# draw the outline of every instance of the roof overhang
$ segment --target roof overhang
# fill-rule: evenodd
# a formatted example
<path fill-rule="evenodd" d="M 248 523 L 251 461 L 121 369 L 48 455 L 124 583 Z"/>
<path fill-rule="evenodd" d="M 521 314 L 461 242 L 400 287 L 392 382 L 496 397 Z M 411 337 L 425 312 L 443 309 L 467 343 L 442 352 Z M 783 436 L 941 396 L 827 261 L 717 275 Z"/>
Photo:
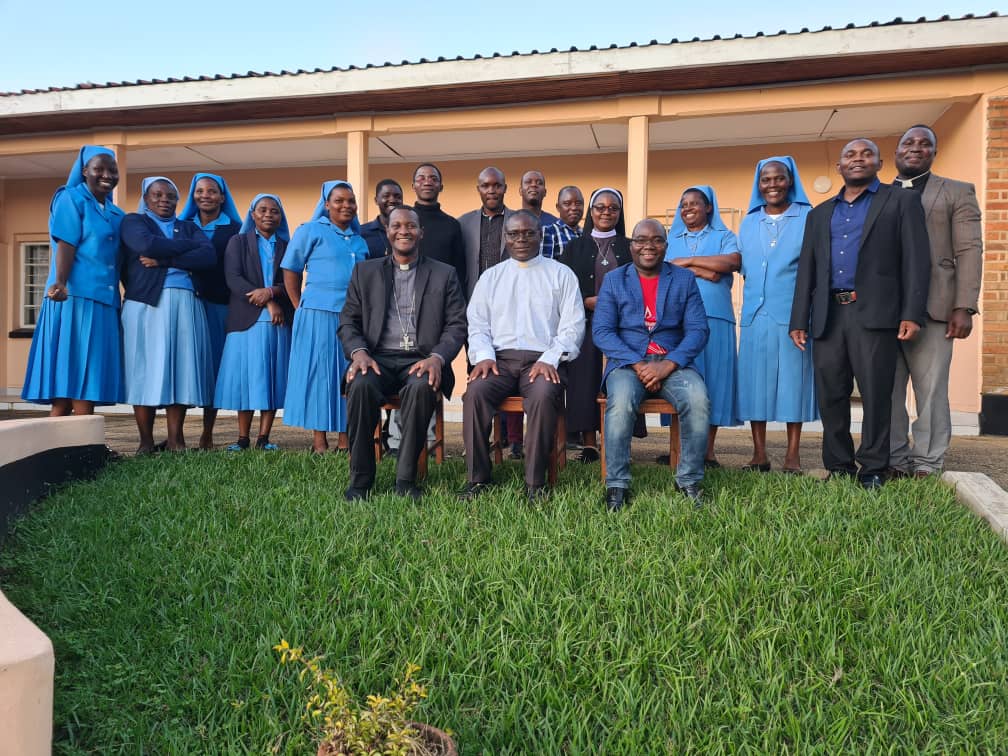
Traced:
<path fill-rule="evenodd" d="M 294 74 L 270 74 L 160 83 L 90 86 L 0 97 L 0 136 L 109 128 L 124 128 L 324 116 L 466 108 L 635 94 L 734 88 L 1002 65 L 1008 63 L 1008 18 L 986 18 L 887 25 L 770 36 L 647 45 L 613 49 L 543 53 Z"/>

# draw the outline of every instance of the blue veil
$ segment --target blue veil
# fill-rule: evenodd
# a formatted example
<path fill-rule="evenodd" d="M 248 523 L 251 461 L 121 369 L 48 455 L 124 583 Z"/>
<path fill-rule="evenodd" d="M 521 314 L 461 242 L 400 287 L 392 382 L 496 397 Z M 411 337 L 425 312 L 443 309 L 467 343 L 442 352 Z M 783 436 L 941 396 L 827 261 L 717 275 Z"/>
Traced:
<path fill-rule="evenodd" d="M 209 178 L 217 183 L 223 196 L 223 204 L 221 210 L 233 223 L 241 222 L 241 217 L 225 181 L 221 176 L 209 173 L 196 173 L 191 182 L 187 199 L 182 210 L 178 215 L 179 219 L 192 221 L 198 218 L 199 210 L 194 199 L 194 194 L 198 181 L 204 178 Z"/>
<path fill-rule="evenodd" d="M 711 229 L 718 231 L 729 231 L 720 216 L 717 198 L 713 188 L 708 185 L 692 185 L 683 190 L 682 195 L 689 191 L 699 191 L 705 196 L 712 206 L 712 210 L 708 222 Z M 670 238 L 684 234 L 687 231 L 685 223 L 677 209 L 669 234 Z"/>
<path fill-rule="evenodd" d="M 244 234 L 255 228 L 253 217 L 253 211 L 257 203 L 264 198 L 269 198 L 274 200 L 280 208 L 281 216 L 281 220 L 274 234 L 280 239 L 286 241 L 290 240 L 289 228 L 287 218 L 280 199 L 277 195 L 266 193 L 260 193 L 254 197 L 240 229 L 240 233 Z"/>
<path fill-rule="evenodd" d="M 811 203 L 803 188 L 795 161 L 791 156 L 775 156 L 760 160 L 757 164 L 754 175 L 752 192 L 747 213 L 751 213 L 758 210 L 766 204 L 759 191 L 759 177 L 762 169 L 768 162 L 777 162 L 783 164 L 790 173 L 792 184 L 787 198 L 790 203 L 796 203 L 811 206 Z"/>

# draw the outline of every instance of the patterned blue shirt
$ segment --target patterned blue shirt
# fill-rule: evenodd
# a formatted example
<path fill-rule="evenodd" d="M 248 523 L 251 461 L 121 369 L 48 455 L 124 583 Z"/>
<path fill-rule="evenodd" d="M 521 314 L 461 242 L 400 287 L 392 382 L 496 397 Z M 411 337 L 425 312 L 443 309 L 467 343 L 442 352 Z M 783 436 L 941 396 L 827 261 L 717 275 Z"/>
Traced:
<path fill-rule="evenodd" d="M 572 228 L 562 221 L 558 221 L 553 224 L 544 227 L 540 250 L 540 254 L 544 257 L 556 259 L 561 257 L 566 246 L 570 241 L 581 236 L 581 228 Z"/>
<path fill-rule="evenodd" d="M 880 182 L 877 177 L 852 203 L 844 200 L 844 188 L 834 199 L 835 204 L 830 223 L 831 245 L 831 290 L 854 290 L 859 249 L 861 244 L 864 226 L 872 198 L 880 186 Z"/>

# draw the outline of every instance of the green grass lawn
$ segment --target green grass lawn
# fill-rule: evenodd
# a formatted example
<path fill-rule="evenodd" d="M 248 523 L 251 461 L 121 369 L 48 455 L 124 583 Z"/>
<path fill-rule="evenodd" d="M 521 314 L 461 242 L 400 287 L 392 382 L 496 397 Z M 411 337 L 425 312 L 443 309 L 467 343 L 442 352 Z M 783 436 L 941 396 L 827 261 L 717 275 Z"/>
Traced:
<path fill-rule="evenodd" d="M 272 646 L 282 638 L 321 655 L 357 696 L 386 691 L 408 661 L 419 663 L 431 693 L 418 718 L 453 731 L 464 753 L 657 753 L 694 751 L 803 752 L 1004 751 L 1008 742 L 1008 549 L 935 481 L 900 481 L 870 495 L 851 483 L 718 471 L 708 476 L 709 507 L 699 512 L 671 490 L 667 469 L 637 466 L 634 504 L 617 516 L 605 513 L 597 467 L 568 466 L 551 501 L 534 509 L 525 503 L 517 464 L 496 471 L 504 486 L 476 503 L 461 504 L 452 496 L 464 477 L 459 461 L 432 467 L 430 493 L 420 506 L 386 494 L 352 506 L 342 500 L 348 461 L 305 454 L 160 455 L 116 464 L 95 482 L 74 485 L 43 502 L 17 524 L 0 557 L 3 590 L 52 638 L 56 652 L 56 742 L 63 753 L 312 753 L 311 735 L 300 721 L 303 694 L 292 670 L 279 667 Z M 391 459 L 381 465 L 378 490 L 392 486 Z"/>

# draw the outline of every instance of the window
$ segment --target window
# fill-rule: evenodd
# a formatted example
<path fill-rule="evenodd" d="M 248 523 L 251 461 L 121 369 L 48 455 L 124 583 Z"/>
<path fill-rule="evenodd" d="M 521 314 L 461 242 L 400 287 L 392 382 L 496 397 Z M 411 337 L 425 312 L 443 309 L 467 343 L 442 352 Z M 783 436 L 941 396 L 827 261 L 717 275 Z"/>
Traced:
<path fill-rule="evenodd" d="M 21 252 L 23 279 L 20 324 L 22 328 L 35 328 L 39 312 L 45 293 L 45 285 L 48 277 L 49 267 L 50 248 L 49 243 L 41 242 L 21 243 Z"/>

